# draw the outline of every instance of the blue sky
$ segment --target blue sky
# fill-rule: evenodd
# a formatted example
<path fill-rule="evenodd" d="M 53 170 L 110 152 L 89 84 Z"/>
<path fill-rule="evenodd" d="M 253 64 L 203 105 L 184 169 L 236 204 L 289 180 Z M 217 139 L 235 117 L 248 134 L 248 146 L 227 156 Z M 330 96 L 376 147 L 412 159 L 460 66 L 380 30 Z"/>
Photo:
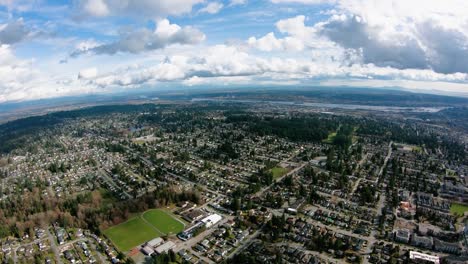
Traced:
<path fill-rule="evenodd" d="M 153 90 L 163 87 L 185 88 L 205 86 L 227 87 L 234 86 L 265 86 L 272 85 L 301 86 L 400 87 L 414 91 L 468 95 L 468 4 L 465 0 L 429 1 L 382 0 L 160 0 L 74 0 L 70 1 L 22 0 L 0 0 L 0 102 L 19 101 L 83 94 L 104 93 L 142 88 Z"/>

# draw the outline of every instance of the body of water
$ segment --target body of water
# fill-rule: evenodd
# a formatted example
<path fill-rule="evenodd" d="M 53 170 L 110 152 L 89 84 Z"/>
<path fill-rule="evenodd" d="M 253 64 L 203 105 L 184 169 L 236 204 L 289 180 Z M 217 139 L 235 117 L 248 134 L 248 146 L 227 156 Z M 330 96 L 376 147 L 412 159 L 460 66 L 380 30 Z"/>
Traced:
<path fill-rule="evenodd" d="M 283 105 L 294 105 L 310 107 L 318 108 L 335 109 L 363 110 L 369 110 L 389 112 L 420 112 L 435 113 L 447 108 L 448 107 L 409 107 L 387 106 L 364 105 L 350 104 L 344 104 L 322 103 L 302 102 L 280 101 L 270 101 L 243 99 L 236 100 L 236 99 L 207 98 L 193 98 L 192 100 L 193 102 L 202 101 L 227 102 L 252 103 L 263 103 Z"/>

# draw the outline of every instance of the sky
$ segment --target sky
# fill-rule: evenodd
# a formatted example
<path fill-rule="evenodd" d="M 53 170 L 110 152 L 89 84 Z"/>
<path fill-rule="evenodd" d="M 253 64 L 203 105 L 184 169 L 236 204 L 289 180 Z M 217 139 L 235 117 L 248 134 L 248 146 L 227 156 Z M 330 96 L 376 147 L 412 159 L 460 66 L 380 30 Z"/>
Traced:
<path fill-rule="evenodd" d="M 297 86 L 401 87 L 413 91 L 468 95 L 468 1 L 462 0 L 218 0 L 0 0 L 0 103 L 67 96 L 120 92 L 138 89 L 149 90 L 206 87 L 248 87 L 280 85 L 293 88 Z"/>

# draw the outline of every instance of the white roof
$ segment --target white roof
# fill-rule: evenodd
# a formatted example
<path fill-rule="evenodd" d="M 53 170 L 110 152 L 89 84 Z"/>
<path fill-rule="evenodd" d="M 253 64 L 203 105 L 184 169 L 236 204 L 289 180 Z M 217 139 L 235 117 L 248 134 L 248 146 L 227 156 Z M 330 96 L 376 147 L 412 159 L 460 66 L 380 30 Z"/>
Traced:
<path fill-rule="evenodd" d="M 204 224 L 210 223 L 214 225 L 215 224 L 221 220 L 222 220 L 222 216 L 221 216 L 217 214 L 213 214 L 201 220 Z"/>
<path fill-rule="evenodd" d="M 156 238 L 155 238 L 151 240 L 148 243 L 147 241 L 148 246 L 153 247 L 158 246 L 164 242 L 164 240 L 162 238 L 158 237 Z"/>
<path fill-rule="evenodd" d="M 438 256 L 434 256 L 422 253 L 421 253 L 414 251 L 410 251 L 410 259 L 420 259 L 432 262 L 436 264 L 439 264 L 440 262 L 440 260 Z"/>
<path fill-rule="evenodd" d="M 161 245 L 155 249 L 156 253 L 160 254 L 163 253 L 164 253 L 175 247 L 175 243 L 171 241 L 169 241 Z"/>
<path fill-rule="evenodd" d="M 143 253 L 147 254 L 145 255 L 150 255 L 154 253 L 154 250 L 151 248 L 147 246 L 143 247 L 145 248 L 142 248 Z"/>

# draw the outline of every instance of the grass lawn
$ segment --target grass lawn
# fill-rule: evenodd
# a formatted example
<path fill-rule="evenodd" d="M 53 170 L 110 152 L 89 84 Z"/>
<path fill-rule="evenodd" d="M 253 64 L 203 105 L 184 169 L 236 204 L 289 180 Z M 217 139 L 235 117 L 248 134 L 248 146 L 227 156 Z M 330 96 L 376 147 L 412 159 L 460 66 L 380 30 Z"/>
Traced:
<path fill-rule="evenodd" d="M 415 151 L 419 153 L 422 153 L 423 150 L 421 146 L 414 146 L 413 149 L 413 151 Z"/>
<path fill-rule="evenodd" d="M 157 231 L 142 219 L 138 216 L 137 216 L 121 224 L 112 227 L 104 231 L 104 234 L 116 245 L 119 250 L 123 251 L 127 251 L 141 244 L 154 238 L 163 235 Z"/>
<path fill-rule="evenodd" d="M 276 179 L 282 176 L 288 172 L 288 169 L 280 167 L 275 167 L 271 169 L 271 171 L 273 174 L 273 178 Z"/>
<path fill-rule="evenodd" d="M 335 139 L 337 133 L 335 132 L 333 132 L 329 134 L 327 139 L 324 139 L 323 141 L 324 143 L 333 144 L 334 140 L 334 137 Z"/>
<path fill-rule="evenodd" d="M 176 219 L 167 212 L 163 210 L 157 209 L 146 211 L 146 212 L 142 214 L 142 217 L 156 228 L 162 232 L 166 234 L 176 234 L 184 230 L 184 224 L 180 221 Z"/>
<path fill-rule="evenodd" d="M 468 205 L 459 204 L 455 203 L 454 202 L 451 206 L 450 211 L 452 214 L 459 215 L 463 215 L 464 213 L 468 211 Z"/>

